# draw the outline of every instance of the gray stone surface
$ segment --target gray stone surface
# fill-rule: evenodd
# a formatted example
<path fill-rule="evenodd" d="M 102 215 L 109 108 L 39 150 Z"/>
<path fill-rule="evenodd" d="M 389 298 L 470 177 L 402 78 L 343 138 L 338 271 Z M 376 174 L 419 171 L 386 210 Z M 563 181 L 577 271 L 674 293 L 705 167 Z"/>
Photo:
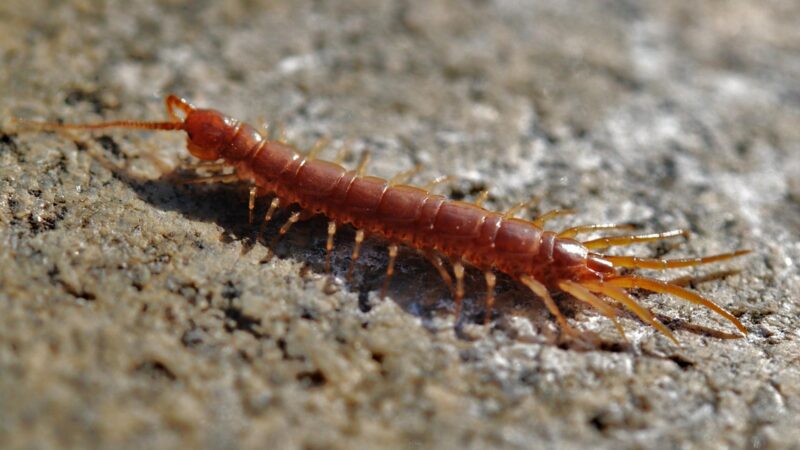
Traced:
<path fill-rule="evenodd" d="M 159 2 L 10 0 L 0 3 L 0 242 L 0 448 L 100 447 L 309 448 L 799 448 L 798 297 L 800 290 L 800 5 L 797 1 L 632 2 L 424 1 L 166 1 Z M 355 281 L 344 284 L 353 231 L 343 231 L 333 260 L 338 289 L 324 289 L 324 220 L 301 223 L 276 249 L 279 257 L 264 262 L 265 245 L 253 245 L 241 187 L 179 185 L 160 168 L 185 162 L 182 135 L 114 132 L 97 136 L 15 132 L 9 116 L 68 121 L 164 117 L 160 98 L 171 91 L 253 122 L 282 124 L 291 140 L 306 148 L 322 135 L 334 139 L 326 157 L 348 142 L 354 150 L 349 165 L 368 147 L 374 154 L 371 172 L 385 177 L 422 163 L 419 183 L 446 172 L 459 178 L 440 190 L 467 199 L 487 185 L 493 189 L 488 205 L 499 210 L 536 194 L 544 199 L 540 208 L 576 207 L 579 217 L 555 223 L 635 221 L 651 231 L 687 226 L 695 235 L 686 245 L 634 246 L 632 254 L 678 257 L 749 248 L 755 253 L 724 265 L 668 276 L 705 275 L 728 267 L 742 273 L 695 286 L 736 314 L 751 331 L 747 339 L 723 339 L 733 328 L 707 311 L 665 296 L 639 296 L 673 328 L 684 345 L 679 348 L 628 314 L 622 320 L 631 342 L 625 346 L 608 320 L 568 299 L 560 300 L 571 321 L 582 330 L 585 342 L 564 342 L 545 309 L 517 285 L 501 283 L 497 320 L 487 332 L 477 325 L 483 313 L 480 274 L 471 274 L 462 332 L 453 332 L 452 304 L 435 271 L 411 251 L 403 252 L 387 301 L 377 298 L 386 257 L 380 242 L 369 241 Z"/>

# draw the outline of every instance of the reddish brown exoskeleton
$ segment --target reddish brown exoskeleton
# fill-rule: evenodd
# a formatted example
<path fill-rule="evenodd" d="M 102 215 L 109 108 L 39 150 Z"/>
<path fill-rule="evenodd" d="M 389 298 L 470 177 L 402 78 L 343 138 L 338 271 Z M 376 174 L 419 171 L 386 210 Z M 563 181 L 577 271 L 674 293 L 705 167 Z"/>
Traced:
<path fill-rule="evenodd" d="M 564 292 L 590 305 L 612 320 L 624 338 L 624 331 L 617 321 L 617 311 L 604 299 L 612 299 L 631 311 L 643 321 L 655 327 L 677 344 L 677 338 L 625 290 L 635 288 L 672 295 L 705 307 L 725 318 L 746 335 L 746 329 L 737 318 L 707 298 L 676 284 L 620 272 L 619 268 L 658 270 L 701 265 L 732 258 L 748 252 L 742 251 L 698 258 L 669 260 L 605 255 L 594 251 L 598 249 L 655 241 L 687 234 L 685 230 L 607 237 L 578 242 L 574 237 L 582 233 L 613 229 L 631 229 L 628 225 L 601 224 L 574 227 L 558 232 L 545 230 L 542 225 L 550 219 L 568 212 L 563 210 L 552 211 L 533 221 L 512 218 L 514 210 L 503 213 L 490 211 L 474 204 L 451 200 L 418 187 L 402 184 L 402 175 L 389 180 L 363 175 L 363 164 L 356 170 L 347 170 L 338 164 L 302 154 L 284 142 L 268 140 L 252 127 L 212 109 L 198 109 L 179 97 L 170 94 L 165 101 L 171 121 L 162 122 L 114 121 L 92 124 L 38 124 L 37 128 L 50 130 L 69 129 L 96 130 L 110 128 L 124 128 L 184 131 L 188 135 L 187 148 L 192 155 L 204 161 L 220 161 L 235 168 L 235 178 L 252 183 L 250 209 L 252 214 L 255 196 L 273 195 L 265 220 L 269 221 L 278 208 L 299 204 L 301 211 L 293 213 L 278 233 L 284 235 L 295 222 L 320 213 L 329 219 L 327 247 L 326 270 L 330 270 L 330 256 L 337 227 L 348 223 L 357 229 L 349 276 L 359 255 L 359 249 L 366 235 L 378 235 L 388 242 L 389 259 L 384 289 L 393 273 L 399 245 L 404 245 L 419 250 L 429 258 L 453 292 L 458 316 L 463 296 L 465 264 L 484 272 L 487 289 L 485 318 L 490 321 L 497 272 L 502 272 L 524 285 L 543 301 L 565 332 L 571 335 L 575 333 L 551 296 L 551 292 Z M 453 278 L 446 267 L 443 257 L 452 262 Z"/>

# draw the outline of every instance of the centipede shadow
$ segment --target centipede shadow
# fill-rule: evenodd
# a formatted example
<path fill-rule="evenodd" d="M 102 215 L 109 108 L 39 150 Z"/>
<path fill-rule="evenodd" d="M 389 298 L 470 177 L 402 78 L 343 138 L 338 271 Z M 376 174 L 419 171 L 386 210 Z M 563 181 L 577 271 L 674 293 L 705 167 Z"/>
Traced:
<path fill-rule="evenodd" d="M 253 223 L 248 222 L 247 186 L 243 184 L 183 184 L 186 175 L 179 171 L 164 174 L 158 178 L 146 180 L 133 179 L 115 168 L 116 176 L 127 183 L 142 200 L 160 210 L 177 212 L 188 220 L 213 223 L 221 227 L 220 240 L 240 247 L 243 254 L 255 254 L 266 267 L 271 259 L 291 258 L 304 264 L 303 276 L 327 276 L 325 267 L 326 219 L 320 215 L 297 223 L 287 234 L 276 240 L 280 228 L 292 212 L 291 208 L 277 212 L 271 221 L 264 226 L 262 219 L 269 203 L 270 198 L 259 198 L 255 206 Z M 347 273 L 351 263 L 355 229 L 346 225 L 339 230 L 331 257 L 330 275 L 333 289 L 343 289 L 358 293 L 359 308 L 364 312 L 369 311 L 377 301 L 393 301 L 409 313 L 420 318 L 427 327 L 436 327 L 437 318 L 452 314 L 453 308 L 451 294 L 437 272 L 424 257 L 411 249 L 401 248 L 393 277 L 386 287 L 385 298 L 380 298 L 387 263 L 386 244 L 379 238 L 367 237 L 361 249 L 361 253 L 351 279 L 347 281 Z M 528 304 L 530 299 L 512 300 L 508 294 L 510 289 L 524 298 L 524 293 L 516 289 L 512 280 L 502 276 L 498 284 L 498 299 L 494 319 L 501 317 L 510 309 L 516 315 L 524 314 L 528 309 L 532 316 L 542 317 L 542 322 L 550 322 L 545 308 Z M 460 324 L 483 323 L 485 311 L 480 304 L 483 292 L 482 278 L 469 270 L 466 279 L 467 294 Z"/>

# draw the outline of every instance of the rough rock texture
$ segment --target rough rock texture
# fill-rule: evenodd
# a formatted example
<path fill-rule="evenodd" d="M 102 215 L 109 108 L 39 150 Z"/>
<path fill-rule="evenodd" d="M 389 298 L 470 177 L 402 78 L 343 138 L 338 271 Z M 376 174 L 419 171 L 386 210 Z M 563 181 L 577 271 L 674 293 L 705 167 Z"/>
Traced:
<path fill-rule="evenodd" d="M 0 3 L 0 274 L 0 448 L 100 447 L 311 448 L 728 448 L 797 448 L 800 441 L 799 299 L 800 282 L 800 4 L 796 1 L 442 1 L 163 1 L 159 2 L 10 0 Z M 686 245 L 637 246 L 628 253 L 676 257 L 750 248 L 755 253 L 724 265 L 664 275 L 701 277 L 728 268 L 743 272 L 693 286 L 733 312 L 751 331 L 746 339 L 729 339 L 733 327 L 710 312 L 670 297 L 637 295 L 679 335 L 681 349 L 627 313 L 622 320 L 631 344 L 625 345 L 608 319 L 566 298 L 559 302 L 584 335 L 580 342 L 565 341 L 545 309 L 525 290 L 504 279 L 499 289 L 498 314 L 489 331 L 481 328 L 483 287 L 480 274 L 471 274 L 463 324 L 455 333 L 450 299 L 435 270 L 411 251 L 403 251 L 387 300 L 377 298 L 387 257 L 380 241 L 369 241 L 353 283 L 344 283 L 354 231 L 342 231 L 333 262 L 337 283 L 324 286 L 324 219 L 299 224 L 275 249 L 278 256 L 266 262 L 264 243 L 252 244 L 256 228 L 247 225 L 245 189 L 235 185 L 182 185 L 164 169 L 186 162 L 182 135 L 114 132 L 95 134 L 18 133 L 8 117 L 72 121 L 164 117 L 160 98 L 171 91 L 258 124 L 268 119 L 304 148 L 323 135 L 333 139 L 327 158 L 349 143 L 351 166 L 367 147 L 373 152 L 372 172 L 385 177 L 422 163 L 418 184 L 444 173 L 458 176 L 439 190 L 469 199 L 486 186 L 493 190 L 487 205 L 501 210 L 533 195 L 544 198 L 538 210 L 575 206 L 580 215 L 554 224 L 633 221 L 652 231 L 686 226 L 695 234 Z M 265 231 L 275 235 L 280 220 Z"/>

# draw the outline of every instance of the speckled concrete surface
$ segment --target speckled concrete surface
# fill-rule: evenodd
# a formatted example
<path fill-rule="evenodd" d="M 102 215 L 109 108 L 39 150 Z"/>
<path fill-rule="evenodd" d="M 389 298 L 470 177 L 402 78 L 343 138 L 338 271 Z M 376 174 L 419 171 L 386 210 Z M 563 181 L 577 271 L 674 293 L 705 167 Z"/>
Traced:
<path fill-rule="evenodd" d="M 798 359 L 800 224 L 800 6 L 796 1 L 629 2 L 421 1 L 298 1 L 158 2 L 10 0 L 0 3 L 0 294 L 0 448 L 102 447 L 305 448 L 799 448 L 800 374 Z M 737 315 L 752 333 L 745 340 L 724 339 L 733 327 L 704 310 L 661 296 L 640 297 L 679 335 L 682 349 L 629 315 L 621 320 L 632 343 L 624 345 L 608 320 L 566 298 L 560 302 L 586 342 L 564 342 L 545 309 L 513 283 L 501 283 L 497 319 L 488 331 L 476 325 L 483 315 L 480 275 L 471 276 L 462 332 L 454 333 L 451 302 L 435 271 L 411 252 L 403 252 L 387 300 L 377 298 L 386 257 L 380 242 L 369 241 L 355 281 L 344 284 L 353 230 L 342 232 L 333 262 L 338 282 L 326 287 L 323 269 L 325 226 L 319 219 L 300 224 L 276 247 L 277 257 L 265 262 L 265 245 L 254 244 L 241 187 L 182 185 L 162 169 L 185 162 L 181 135 L 110 132 L 100 136 L 17 133 L 9 116 L 67 121 L 164 117 L 160 98 L 171 91 L 258 124 L 268 119 L 304 148 L 323 135 L 333 138 L 328 158 L 346 143 L 353 148 L 348 165 L 367 147 L 374 153 L 371 172 L 385 177 L 422 163 L 419 184 L 445 172 L 459 177 L 440 190 L 466 199 L 491 186 L 490 206 L 501 209 L 534 195 L 545 198 L 540 208 L 576 207 L 581 214 L 565 223 L 633 221 L 652 231 L 687 226 L 695 235 L 686 245 L 639 246 L 631 253 L 675 257 L 750 248 L 754 254 L 720 266 L 671 274 L 703 276 L 726 268 L 743 272 L 694 286 Z"/>

